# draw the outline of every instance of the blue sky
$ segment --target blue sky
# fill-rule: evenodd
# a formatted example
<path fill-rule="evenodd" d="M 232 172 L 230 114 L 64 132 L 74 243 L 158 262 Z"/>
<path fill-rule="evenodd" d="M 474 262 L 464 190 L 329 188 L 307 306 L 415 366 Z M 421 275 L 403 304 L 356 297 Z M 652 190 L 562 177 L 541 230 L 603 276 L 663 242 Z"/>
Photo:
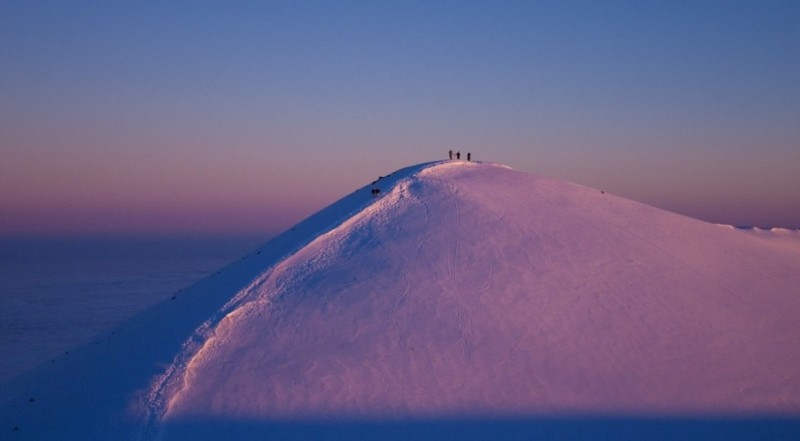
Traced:
<path fill-rule="evenodd" d="M 0 4 L 0 206 L 0 233 L 279 231 L 380 175 L 410 164 L 443 158 L 450 147 L 522 170 L 570 180 L 712 222 L 800 228 L 800 2 L 568 2 L 106 2 L 7 1 Z"/>

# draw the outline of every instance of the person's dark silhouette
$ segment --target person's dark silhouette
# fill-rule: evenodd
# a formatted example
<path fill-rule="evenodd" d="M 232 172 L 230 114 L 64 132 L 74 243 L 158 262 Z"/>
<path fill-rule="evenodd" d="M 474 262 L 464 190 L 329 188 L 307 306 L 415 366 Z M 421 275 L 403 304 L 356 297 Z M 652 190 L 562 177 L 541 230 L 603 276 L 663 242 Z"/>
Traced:
<path fill-rule="evenodd" d="M 459 153 L 461 152 L 456 152 L 456 158 L 459 159 L 460 159 L 461 154 Z"/>
<path fill-rule="evenodd" d="M 452 160 L 453 158 L 453 151 L 451 150 L 449 150 L 449 159 Z"/>
<path fill-rule="evenodd" d="M 471 153 L 468 152 L 467 155 L 467 161 L 471 161 Z"/>

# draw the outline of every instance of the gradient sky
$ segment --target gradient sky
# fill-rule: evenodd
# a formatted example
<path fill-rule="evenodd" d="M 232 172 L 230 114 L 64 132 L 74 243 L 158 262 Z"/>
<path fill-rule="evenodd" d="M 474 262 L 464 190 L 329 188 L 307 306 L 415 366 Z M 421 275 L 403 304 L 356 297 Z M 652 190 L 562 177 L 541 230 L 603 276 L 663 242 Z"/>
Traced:
<path fill-rule="evenodd" d="M 517 169 L 570 180 L 712 222 L 799 228 L 800 218 L 800 1 L 549 2 L 339 1 L 312 2 L 50 1 L 0 1 L 0 230 L 1 234 L 277 232 L 379 176 L 408 165 L 443 158 L 449 148 L 472 152 L 476 159 L 505 163 Z"/>

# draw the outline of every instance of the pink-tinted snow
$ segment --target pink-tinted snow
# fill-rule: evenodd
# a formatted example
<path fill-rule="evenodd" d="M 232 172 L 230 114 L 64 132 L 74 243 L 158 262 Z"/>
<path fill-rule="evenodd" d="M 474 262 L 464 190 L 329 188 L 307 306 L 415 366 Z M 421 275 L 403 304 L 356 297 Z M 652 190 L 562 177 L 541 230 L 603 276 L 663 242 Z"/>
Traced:
<path fill-rule="evenodd" d="M 753 237 L 577 186 L 519 173 L 498 166 L 456 162 L 432 167 L 404 180 L 373 206 L 319 238 L 257 281 L 240 306 L 218 323 L 211 338 L 189 359 L 182 385 L 170 399 L 166 422 L 187 415 L 255 418 L 269 416 L 389 416 L 558 411 L 714 412 L 725 411 L 800 411 L 800 347 L 797 320 L 800 316 L 800 270 L 796 245 L 782 251 Z"/>
<path fill-rule="evenodd" d="M 384 421 L 572 415 L 800 415 L 800 244 L 797 231 L 740 230 L 698 221 L 585 187 L 514 171 L 501 165 L 450 161 L 407 168 L 375 182 L 381 193 L 373 198 L 370 185 L 353 193 L 175 300 L 137 319 L 115 335 L 63 362 L 14 385 L 18 394 L 40 389 L 69 415 L 61 421 L 77 433 L 75 418 L 92 428 L 91 434 L 148 439 L 220 438 L 238 427 L 237 437 L 264 438 L 274 426 L 257 424 L 264 421 Z M 9 401 L 0 415 L 58 431 L 46 415 L 25 413 L 25 403 Z M 96 392 L 78 392 L 100 401 L 80 410 L 68 391 L 93 386 L 89 379 L 98 372 L 109 381 Z M 64 386 L 63 372 L 77 383 Z M 111 356 L 122 372 L 114 372 Z"/>

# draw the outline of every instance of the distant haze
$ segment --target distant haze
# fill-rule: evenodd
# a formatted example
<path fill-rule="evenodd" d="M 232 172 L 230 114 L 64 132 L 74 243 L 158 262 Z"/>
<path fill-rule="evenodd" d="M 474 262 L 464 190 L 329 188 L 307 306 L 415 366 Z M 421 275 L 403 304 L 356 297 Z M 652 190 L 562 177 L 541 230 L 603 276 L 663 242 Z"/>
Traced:
<path fill-rule="evenodd" d="M 278 232 L 377 177 L 406 165 L 443 158 L 451 148 L 522 170 L 577 182 L 711 222 L 800 228 L 800 3 L 787 1 L 659 4 L 636 2 L 511 2 L 504 4 L 451 1 L 411 4 L 407 2 L 259 2 L 235 5 L 40 1 L 0 2 L 0 234 L 60 233 L 235 232 Z"/>

